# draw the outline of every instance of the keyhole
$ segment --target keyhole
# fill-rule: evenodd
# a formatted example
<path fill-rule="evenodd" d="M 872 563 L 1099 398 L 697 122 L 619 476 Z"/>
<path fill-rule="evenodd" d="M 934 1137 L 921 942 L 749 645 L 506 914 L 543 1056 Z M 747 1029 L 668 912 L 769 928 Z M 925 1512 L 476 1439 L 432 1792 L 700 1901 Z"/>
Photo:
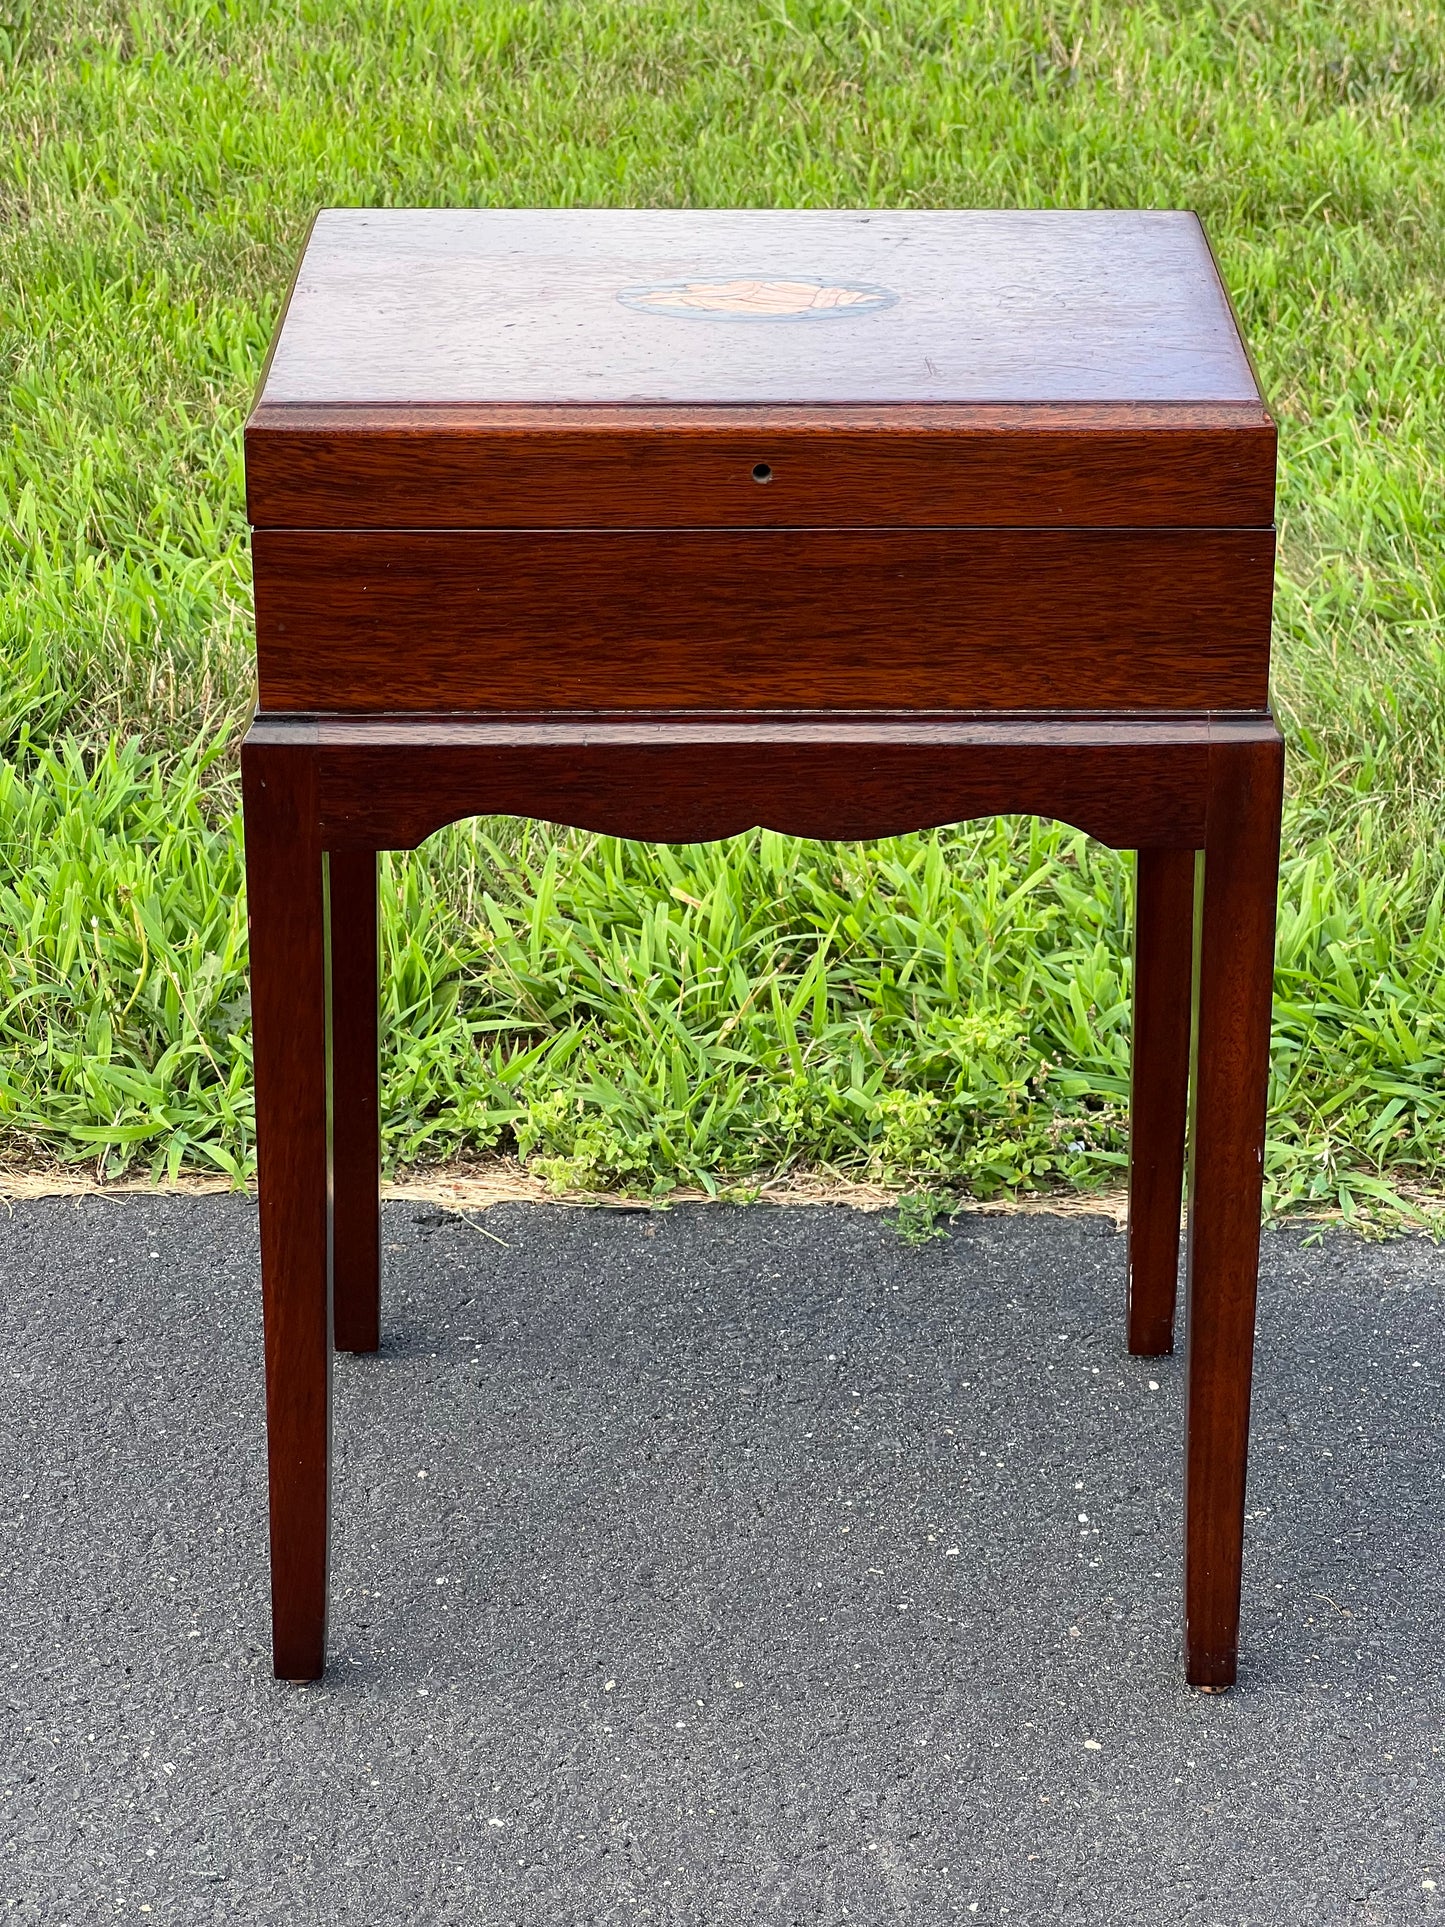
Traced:
<path fill-rule="evenodd" d="M 772 478 L 772 470 L 769 464 L 760 461 L 752 468 L 752 477 L 756 483 L 763 484 L 770 482 Z"/>

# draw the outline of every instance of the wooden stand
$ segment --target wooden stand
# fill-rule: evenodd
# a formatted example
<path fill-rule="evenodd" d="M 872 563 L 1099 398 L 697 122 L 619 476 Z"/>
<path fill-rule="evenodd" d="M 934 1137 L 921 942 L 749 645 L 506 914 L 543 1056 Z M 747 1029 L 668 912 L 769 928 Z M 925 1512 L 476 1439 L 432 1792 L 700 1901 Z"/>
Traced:
<path fill-rule="evenodd" d="M 250 908 L 269 1439 L 275 1672 L 291 1680 L 319 1678 L 325 1661 L 331 1348 L 374 1351 L 379 1335 L 376 852 L 409 847 L 469 814 L 520 814 L 629 837 L 692 842 L 763 826 L 804 836 L 870 839 L 1005 811 L 1054 816 L 1138 857 L 1128 1349 L 1171 1351 L 1192 1044 L 1195 1056 L 1188 1246 L 1185 1639 L 1189 1681 L 1220 1688 L 1235 1680 L 1283 751 L 1266 704 L 1273 434 L 1196 224 L 1186 216 L 603 216 L 347 215 L 318 223 L 248 435 L 262 702 L 242 755 Z M 1155 277 L 1153 336 L 1096 330 L 1078 401 L 981 399 L 936 364 L 928 301 L 966 285 L 982 241 L 1032 265 L 1041 315 L 1061 298 L 1037 256 L 1088 319 L 1106 269 Z M 651 344 L 656 399 L 517 397 L 537 370 L 497 338 L 512 311 L 555 325 L 557 306 L 586 322 L 573 346 L 595 388 L 628 376 L 618 314 L 667 324 Z M 494 305 L 471 350 L 433 313 L 388 342 L 410 288 L 439 278 L 457 303 L 480 275 Z M 1054 379 L 1043 324 L 1012 370 L 976 378 L 1020 393 Z M 857 363 L 844 394 L 774 404 L 769 381 L 799 382 L 789 356 L 823 382 Z M 868 390 L 917 379 L 918 362 L 946 394 L 918 402 Z M 709 392 L 674 350 L 702 318 Z M 712 233 L 722 265 L 705 273 L 668 253 Z M 365 328 L 368 264 L 387 324 Z M 772 303 L 776 313 L 718 311 L 717 301 Z M 1205 393 L 1159 398 L 1172 379 Z M 1176 337 L 1203 328 L 1193 359 Z"/>

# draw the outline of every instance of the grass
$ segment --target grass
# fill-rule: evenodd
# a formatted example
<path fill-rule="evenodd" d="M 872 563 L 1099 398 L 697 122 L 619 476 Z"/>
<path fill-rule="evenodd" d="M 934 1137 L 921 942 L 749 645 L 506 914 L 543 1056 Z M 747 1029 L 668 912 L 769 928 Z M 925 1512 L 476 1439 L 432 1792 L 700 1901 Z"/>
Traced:
<path fill-rule="evenodd" d="M 0 1126 L 6 1154 L 245 1174 L 252 1158 L 242 870 L 233 748 L 252 684 L 239 428 L 298 241 L 316 204 L 1195 206 L 1207 220 L 1283 425 L 1276 695 L 1291 747 L 1267 1175 L 1272 1203 L 1387 1217 L 1445 1181 L 1445 631 L 1441 617 L 1445 462 L 1445 34 L 1438 11 L 1402 4 L 1041 5 L 981 0 L 737 0 L 447 5 L 431 0 L 59 6 L 0 0 Z M 1130 865 L 1065 827 L 989 822 L 870 846 L 812 846 L 766 833 L 696 848 L 646 848 L 505 821 L 455 827 L 385 870 L 387 1155 L 410 1163 L 513 1147 L 560 1184 L 622 1183 L 649 1192 L 801 1164 L 885 1176 L 924 1195 L 1116 1181 L 1124 1154 Z"/>

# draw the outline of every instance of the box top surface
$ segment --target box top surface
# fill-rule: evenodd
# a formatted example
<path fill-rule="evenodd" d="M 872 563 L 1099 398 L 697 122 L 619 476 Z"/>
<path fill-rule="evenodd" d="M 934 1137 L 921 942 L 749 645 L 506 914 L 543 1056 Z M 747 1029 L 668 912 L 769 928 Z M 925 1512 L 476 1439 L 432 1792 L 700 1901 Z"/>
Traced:
<path fill-rule="evenodd" d="M 1168 403 L 1261 403 L 1259 391 L 1197 217 L 1181 212 L 741 212 L 734 211 L 325 210 L 314 223 L 258 402 L 263 406 L 547 404 L 606 405 Z"/>

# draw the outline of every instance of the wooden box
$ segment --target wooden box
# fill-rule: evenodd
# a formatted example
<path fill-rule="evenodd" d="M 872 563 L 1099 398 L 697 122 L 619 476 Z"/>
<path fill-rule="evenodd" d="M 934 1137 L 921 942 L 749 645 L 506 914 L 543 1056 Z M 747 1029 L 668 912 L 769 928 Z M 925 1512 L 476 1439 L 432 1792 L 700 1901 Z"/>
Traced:
<path fill-rule="evenodd" d="M 316 219 L 245 437 L 253 535 L 261 712 L 704 712 L 1265 711 L 1276 436 L 1199 222 L 1184 213 L 938 213 L 331 210 Z"/>

